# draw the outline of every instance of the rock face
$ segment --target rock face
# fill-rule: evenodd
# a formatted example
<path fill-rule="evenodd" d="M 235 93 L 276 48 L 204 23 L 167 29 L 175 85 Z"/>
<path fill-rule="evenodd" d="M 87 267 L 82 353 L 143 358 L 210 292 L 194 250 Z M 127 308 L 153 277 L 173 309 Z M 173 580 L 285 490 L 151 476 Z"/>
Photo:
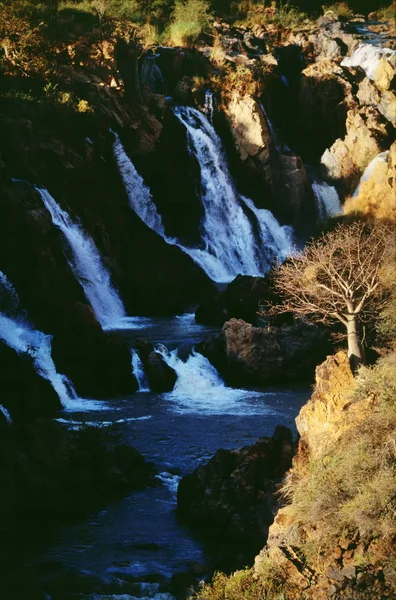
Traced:
<path fill-rule="evenodd" d="M 273 521 L 274 496 L 275 486 L 290 465 L 293 450 L 291 432 L 283 426 L 278 426 L 272 438 L 263 438 L 253 445 L 237 450 L 218 450 L 206 465 L 200 466 L 191 474 L 184 477 L 179 484 L 178 493 L 178 512 L 187 523 L 214 538 L 232 544 L 237 544 L 242 561 L 247 559 L 246 551 L 251 554 L 254 548 L 258 548 L 266 538 L 269 524 Z M 245 545 L 249 545 L 249 550 L 243 550 Z"/>
<path fill-rule="evenodd" d="M 56 393 L 49 382 L 38 374 L 29 356 L 23 356 L 19 354 L 0 340 L 0 359 L 1 403 L 9 412 L 13 422 L 23 423 L 28 422 L 38 417 L 53 417 L 62 407 Z"/>
<path fill-rule="evenodd" d="M 301 322 L 291 326 L 285 325 L 281 327 L 255 327 L 240 319 L 232 319 L 224 324 L 220 337 L 215 343 L 213 341 L 201 344 L 198 348 L 220 371 L 229 382 L 235 385 L 265 384 L 283 381 L 308 379 L 312 374 L 315 367 L 321 359 L 327 353 L 329 348 L 327 336 L 318 326 Z"/>
<path fill-rule="evenodd" d="M 321 164 L 326 178 L 338 187 L 344 195 L 352 192 L 358 183 L 360 176 L 373 158 L 383 150 L 388 140 L 388 130 L 386 122 L 377 110 L 369 105 L 359 109 L 353 108 L 348 111 L 346 123 L 346 136 L 342 139 L 337 139 L 331 147 L 322 155 Z"/>
<path fill-rule="evenodd" d="M 369 544 L 374 555 L 381 556 L 381 547 L 371 540 L 365 541 L 359 537 L 359 532 L 345 531 L 345 536 L 334 543 L 334 551 L 321 553 L 320 567 L 316 572 L 317 564 L 312 556 L 306 561 L 301 547 L 308 548 L 310 540 L 315 541 L 319 528 L 323 526 L 323 514 L 321 523 L 305 525 L 298 521 L 299 507 L 294 507 L 293 502 L 279 509 L 269 530 L 267 545 L 256 558 L 254 567 L 257 577 L 263 576 L 268 568 L 268 562 L 276 568 L 284 584 L 285 597 L 302 597 L 312 600 L 373 598 L 378 599 L 392 597 L 392 572 L 386 573 L 371 562 Z M 350 394 L 355 388 L 355 382 L 346 353 L 340 352 L 330 357 L 316 369 L 316 384 L 311 399 L 301 410 L 296 422 L 300 437 L 297 453 L 293 460 L 293 465 L 286 478 L 290 482 L 297 480 L 307 481 L 311 475 L 314 465 L 321 464 L 324 469 L 334 450 L 343 440 L 348 442 L 348 432 L 368 421 L 373 411 L 373 397 L 353 402 Z M 368 557 L 367 565 L 362 563 L 362 556 Z M 351 435 L 356 435 L 357 428 Z"/>
<path fill-rule="evenodd" d="M 231 126 L 231 131 L 234 138 L 236 149 L 242 161 L 257 161 L 263 165 L 268 162 L 270 154 L 270 149 L 273 143 L 270 135 L 265 117 L 257 101 L 247 95 L 241 98 L 234 96 L 228 105 L 227 111 Z"/>

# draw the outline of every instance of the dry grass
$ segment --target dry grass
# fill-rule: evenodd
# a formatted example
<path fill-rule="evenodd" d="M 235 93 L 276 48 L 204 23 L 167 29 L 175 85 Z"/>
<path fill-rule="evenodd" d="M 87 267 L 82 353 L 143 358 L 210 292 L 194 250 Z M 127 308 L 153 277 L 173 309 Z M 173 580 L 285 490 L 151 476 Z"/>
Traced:
<path fill-rule="evenodd" d="M 295 521 L 295 527 L 303 527 L 311 532 L 309 546 L 302 545 L 302 550 L 312 565 L 318 556 L 324 555 L 334 547 L 340 537 L 347 537 L 356 532 L 366 541 L 379 540 L 386 545 L 396 533 L 396 525 L 394 520 L 396 495 L 395 461 L 396 455 L 396 355 L 392 354 L 377 363 L 373 368 L 361 368 L 352 400 L 357 402 L 368 397 L 373 398 L 373 408 L 368 419 L 351 427 L 326 455 L 309 463 L 305 472 L 297 479 L 290 477 L 283 487 L 283 493 L 290 502 Z"/>
<path fill-rule="evenodd" d="M 323 9 L 325 13 L 329 11 L 335 13 L 338 17 L 346 19 L 353 17 L 353 11 L 350 7 L 347 2 L 337 2 L 334 4 L 324 6 Z"/>
<path fill-rule="evenodd" d="M 379 162 L 376 166 L 370 178 L 361 184 L 358 196 L 348 198 L 345 202 L 343 211 L 347 214 L 354 214 L 363 215 L 368 218 L 386 220 L 396 223 L 396 198 L 394 188 L 389 182 L 388 165 L 386 162 Z"/>

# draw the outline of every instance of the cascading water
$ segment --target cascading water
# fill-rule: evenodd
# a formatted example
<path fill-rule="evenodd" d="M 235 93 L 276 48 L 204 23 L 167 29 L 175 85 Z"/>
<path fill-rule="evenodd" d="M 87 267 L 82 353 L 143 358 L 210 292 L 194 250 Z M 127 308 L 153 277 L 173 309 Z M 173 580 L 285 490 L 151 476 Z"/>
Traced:
<path fill-rule="evenodd" d="M 261 109 L 263 113 L 268 127 L 275 150 L 279 153 L 281 152 L 281 147 L 279 143 L 278 138 L 277 132 L 276 132 L 272 122 L 270 119 L 268 114 L 262 102 L 259 103 Z"/>
<path fill-rule="evenodd" d="M 380 47 L 367 43 L 362 42 L 353 52 L 350 57 L 345 57 L 341 63 L 341 66 L 350 67 L 355 67 L 360 66 L 365 72 L 369 79 L 373 80 L 380 61 L 383 56 L 390 56 L 396 53 L 394 50 L 388 48 Z"/>
<path fill-rule="evenodd" d="M 84 292 L 94 311 L 95 315 L 104 329 L 112 329 L 117 327 L 126 316 L 123 304 L 112 284 L 110 274 L 104 265 L 98 250 L 93 241 L 83 230 L 80 225 L 75 224 L 68 214 L 63 211 L 45 188 L 36 188 L 40 195 L 45 206 L 50 213 L 54 224 L 61 230 L 68 243 L 72 253 L 68 259 L 73 271 L 83 288 Z"/>
<path fill-rule="evenodd" d="M 389 154 L 388 150 L 377 155 L 369 164 L 365 170 L 353 195 L 353 197 L 358 197 L 362 183 L 370 179 L 373 173 L 375 168 L 379 163 L 383 162 L 387 162 Z"/>
<path fill-rule="evenodd" d="M 12 420 L 11 416 L 9 412 L 4 406 L 0 405 L 0 411 L 4 416 L 8 424 L 12 424 L 13 421 Z"/>
<path fill-rule="evenodd" d="M 204 248 L 192 248 L 181 245 L 178 241 L 167 237 L 165 233 L 161 217 L 158 213 L 150 192 L 127 155 L 117 135 L 114 144 L 114 151 L 118 166 L 129 197 L 130 205 L 143 222 L 157 233 L 169 244 L 176 245 L 193 258 L 214 282 L 225 283 L 230 282 L 239 274 L 262 276 L 270 267 L 274 259 L 283 259 L 291 250 L 292 244 L 291 227 L 281 227 L 269 211 L 256 208 L 252 201 L 239 196 L 235 191 L 223 151 L 220 139 L 204 114 L 191 107 L 177 107 L 173 110 L 178 119 L 186 128 L 191 152 L 196 156 L 201 170 L 201 195 L 204 211 L 204 215 L 201 225 L 202 240 Z"/>
<path fill-rule="evenodd" d="M 259 410 L 262 414 L 263 407 L 254 405 L 258 398 L 263 397 L 263 393 L 227 387 L 217 371 L 207 358 L 195 351 L 184 362 L 178 355 L 177 349 L 170 352 L 162 344 L 155 348 L 163 357 L 166 363 L 176 371 L 178 377 L 173 391 L 163 395 L 173 403 L 174 409 L 177 413 L 208 414 L 255 414 Z"/>
<path fill-rule="evenodd" d="M 179 120 L 186 127 L 191 152 L 196 156 L 201 169 L 201 196 L 204 209 L 204 214 L 201 229 L 205 250 L 185 249 L 196 260 L 215 281 L 229 281 L 239 274 L 259 276 L 268 270 L 274 258 L 283 257 L 290 251 L 291 243 L 289 237 L 290 229 L 282 228 L 273 216 L 267 223 L 268 211 L 255 211 L 253 220 L 244 208 L 246 201 L 239 196 L 234 188 L 220 139 L 211 125 L 202 113 L 192 107 L 176 107 L 174 111 Z M 289 240 L 285 246 L 285 238 Z"/>
<path fill-rule="evenodd" d="M 312 188 L 316 202 L 316 208 L 318 221 L 324 221 L 328 218 L 335 216 L 343 212 L 340 202 L 339 196 L 335 188 L 322 181 L 316 181 L 312 183 Z"/>
<path fill-rule="evenodd" d="M 20 354 L 27 354 L 32 357 L 36 370 L 41 376 L 49 381 L 56 392 L 64 408 L 72 408 L 77 396 L 72 384 L 67 377 L 58 373 L 51 355 L 51 347 L 52 337 L 34 329 L 21 310 L 17 293 L 11 283 L 4 274 L 0 272 L 0 297 L 2 301 L 6 300 L 11 308 L 6 314 L 0 312 L 0 339 Z"/>
<path fill-rule="evenodd" d="M 150 391 L 150 390 L 147 378 L 145 374 L 142 362 L 138 354 L 135 350 L 132 350 L 132 361 L 133 373 L 137 379 L 138 385 L 138 390 L 141 392 L 146 392 Z"/>

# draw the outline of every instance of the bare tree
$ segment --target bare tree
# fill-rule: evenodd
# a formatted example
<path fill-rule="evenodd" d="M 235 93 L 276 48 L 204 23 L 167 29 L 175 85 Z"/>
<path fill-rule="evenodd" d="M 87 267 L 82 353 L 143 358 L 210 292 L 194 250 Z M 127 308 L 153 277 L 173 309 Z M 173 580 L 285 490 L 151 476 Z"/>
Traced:
<path fill-rule="evenodd" d="M 282 299 L 281 304 L 273 306 L 260 314 L 274 314 L 291 311 L 319 322 L 330 323 L 337 319 L 345 326 L 348 343 L 348 354 L 354 372 L 365 359 L 359 333 L 360 323 L 377 318 L 396 282 L 394 228 L 380 223 L 372 225 L 357 222 L 350 225 L 340 225 L 334 230 L 307 245 L 304 251 L 289 258 L 286 263 L 278 267 L 274 278 L 276 290 Z"/>

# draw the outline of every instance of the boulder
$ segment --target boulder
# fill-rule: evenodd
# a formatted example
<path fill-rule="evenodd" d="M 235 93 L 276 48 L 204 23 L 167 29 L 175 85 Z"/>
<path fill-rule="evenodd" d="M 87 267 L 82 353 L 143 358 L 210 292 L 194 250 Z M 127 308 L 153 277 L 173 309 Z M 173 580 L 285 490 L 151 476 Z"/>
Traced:
<path fill-rule="evenodd" d="M 324 358 L 329 350 L 328 333 L 318 326 L 300 321 L 293 325 L 255 327 L 240 319 L 232 319 L 225 323 L 219 337 L 201 344 L 198 348 L 219 370 L 224 377 L 233 385 L 248 385 L 252 384 L 265 385 L 269 383 L 310 379 L 318 362 Z"/>
<path fill-rule="evenodd" d="M 14 423 L 24 423 L 32 421 L 40 417 L 53 417 L 62 407 L 58 396 L 49 381 L 39 375 L 30 356 L 19 354 L 0 340 L 0 361 L 1 403 L 8 411 Z M 3 417 L 3 412 L 0 416 Z"/>
<path fill-rule="evenodd" d="M 147 366 L 145 369 L 146 374 L 149 384 L 151 390 L 155 392 L 168 392 L 172 391 L 177 379 L 177 375 L 174 369 L 169 366 L 158 352 L 153 351 L 148 355 L 147 362 Z"/>
<path fill-rule="evenodd" d="M 178 513 L 186 523 L 199 529 L 201 535 L 209 536 L 218 542 L 237 545 L 240 560 L 248 560 L 265 542 L 269 526 L 273 520 L 273 511 L 275 504 L 274 493 L 276 484 L 290 466 L 293 452 L 292 436 L 290 430 L 282 426 L 277 426 L 273 437 L 262 438 L 254 444 L 238 450 L 218 450 L 208 463 L 200 466 L 192 473 L 184 477 L 180 482 L 177 495 Z"/>
<path fill-rule="evenodd" d="M 378 106 L 380 99 L 380 95 L 377 89 L 368 77 L 366 77 L 360 82 L 357 94 L 356 94 L 360 104 L 363 106 Z"/>
<path fill-rule="evenodd" d="M 379 112 L 396 128 L 396 96 L 395 92 L 391 91 L 385 91 L 382 95 L 378 108 Z"/>

